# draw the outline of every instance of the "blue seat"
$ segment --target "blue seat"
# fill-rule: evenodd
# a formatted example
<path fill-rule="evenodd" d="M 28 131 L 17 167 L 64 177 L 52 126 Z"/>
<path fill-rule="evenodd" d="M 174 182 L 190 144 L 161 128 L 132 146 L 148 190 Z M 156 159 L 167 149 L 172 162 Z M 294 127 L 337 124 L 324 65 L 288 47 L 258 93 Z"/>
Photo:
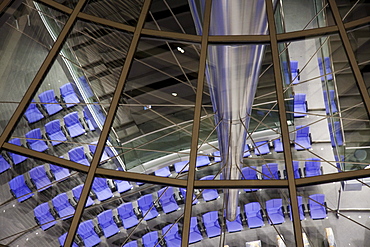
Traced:
<path fill-rule="evenodd" d="M 308 209 L 309 207 L 310 217 L 313 219 L 323 219 L 327 217 L 327 212 L 326 208 L 325 195 L 323 194 L 313 194 L 315 195 L 310 195 L 309 198 Z"/>
<path fill-rule="evenodd" d="M 54 176 L 56 181 L 62 181 L 68 178 L 69 175 L 70 177 L 70 173 L 69 169 L 61 167 L 56 165 L 50 164 L 50 170 Z"/>
<path fill-rule="evenodd" d="M 36 102 L 33 100 L 32 101 L 27 109 L 24 114 L 25 117 L 28 123 L 34 123 L 44 118 L 44 116 L 38 108 L 36 104 L 32 102 Z"/>
<path fill-rule="evenodd" d="M 147 232 L 143 237 L 142 235 L 142 242 L 144 247 L 152 247 L 157 246 L 159 247 L 163 245 L 159 244 L 158 245 L 159 240 L 159 236 L 157 231 Z"/>
<path fill-rule="evenodd" d="M 27 199 L 33 196 L 34 195 L 31 190 L 26 183 L 26 182 L 23 175 L 19 175 L 8 182 L 10 189 L 12 193 L 19 202 L 25 201 Z"/>
<path fill-rule="evenodd" d="M 89 150 L 92 156 L 94 155 L 97 147 L 97 141 L 93 142 L 89 145 L 87 146 L 89 146 Z M 108 161 L 110 158 L 107 153 L 105 149 L 104 148 L 100 161 L 100 163 L 104 163 Z"/>
<path fill-rule="evenodd" d="M 280 173 L 278 169 L 278 164 L 276 163 L 270 163 L 262 165 L 262 179 L 268 180 L 273 179 L 280 179 Z"/>
<path fill-rule="evenodd" d="M 327 80 L 332 80 L 333 78 L 331 67 L 330 57 L 324 57 L 324 65 L 323 67 L 322 59 L 320 56 L 318 59 L 319 68 L 322 82 L 323 81 L 325 81 L 325 76 Z M 324 76 L 322 75 L 327 74 L 329 75 Z M 325 68 L 325 74 L 324 71 L 324 66 Z"/>
<path fill-rule="evenodd" d="M 318 158 L 310 158 L 305 161 L 305 166 L 304 170 L 305 174 L 305 177 L 309 177 L 322 175 L 321 164 L 320 159 Z"/>
<path fill-rule="evenodd" d="M 186 189 L 184 188 L 180 188 L 179 190 L 182 197 L 183 197 L 184 201 L 186 200 Z M 195 195 L 194 194 L 193 192 L 193 202 L 192 204 L 194 205 L 198 203 L 199 202 Z"/>
<path fill-rule="evenodd" d="M 242 171 L 242 179 L 249 180 L 257 180 L 259 179 L 257 173 L 257 167 L 255 166 L 251 166 L 249 167 L 243 167 L 241 171 Z M 249 192 L 253 191 L 257 191 L 259 189 L 244 189 L 244 191 Z"/>
<path fill-rule="evenodd" d="M 95 193 L 99 201 L 103 201 L 113 197 L 113 194 L 107 183 L 107 181 L 105 178 L 95 177 L 91 188 Z"/>
<path fill-rule="evenodd" d="M 210 164 L 210 161 L 208 156 L 198 156 L 196 160 L 196 165 L 197 169 L 199 167 L 206 166 Z"/>
<path fill-rule="evenodd" d="M 273 199 L 266 201 L 266 210 L 268 217 L 269 223 L 272 224 L 281 224 L 285 221 L 283 207 L 282 203 L 282 199 L 278 198 L 280 199 Z"/>
<path fill-rule="evenodd" d="M 75 212 L 75 210 L 73 206 L 72 206 L 66 193 L 61 193 L 53 198 L 52 201 L 53 206 L 59 217 L 65 220 L 73 216 Z"/>
<path fill-rule="evenodd" d="M 299 210 L 300 220 L 304 220 L 305 219 L 304 210 L 303 198 L 301 196 L 297 196 L 298 206 Z M 290 219 L 293 220 L 292 217 L 291 207 L 292 206 L 288 205 L 289 215 L 290 213 Z"/>
<path fill-rule="evenodd" d="M 84 147 L 82 146 L 78 146 L 80 147 L 76 147 L 68 151 L 69 159 L 74 162 L 79 163 L 86 166 L 90 166 L 90 163 L 87 158 L 84 151 Z"/>
<path fill-rule="evenodd" d="M 290 61 L 290 65 L 291 75 L 293 82 L 293 84 L 298 84 L 299 82 L 299 78 L 300 80 L 298 73 L 299 75 L 298 61 Z"/>
<path fill-rule="evenodd" d="M 170 224 L 166 226 L 162 229 L 162 237 L 163 235 L 166 242 L 167 247 L 181 247 L 181 241 L 182 239 L 179 233 L 178 227 L 178 223 L 174 223 L 176 224 Z"/>
<path fill-rule="evenodd" d="M 135 240 L 130 242 L 129 242 L 122 246 L 123 247 L 138 247 L 137 241 Z"/>
<path fill-rule="evenodd" d="M 27 159 L 28 159 L 28 157 L 13 153 L 9 152 L 8 152 L 14 164 L 15 165 L 16 165 L 21 163 Z M 9 143 L 12 144 L 19 146 L 22 146 L 21 142 L 19 138 L 14 138 L 10 140 Z"/>
<path fill-rule="evenodd" d="M 242 219 L 241 221 L 240 211 L 240 207 L 237 207 L 237 212 L 236 219 L 234 221 L 230 221 L 226 219 L 226 225 L 228 232 L 235 232 L 243 230 Z M 226 210 L 225 213 L 226 215 Z"/>
<path fill-rule="evenodd" d="M 219 222 L 218 215 L 218 211 L 210 211 L 212 212 L 208 212 L 202 215 L 203 222 L 205 227 L 206 233 L 209 238 L 219 236 L 221 233 L 221 228 Z"/>
<path fill-rule="evenodd" d="M 66 104 L 67 102 L 66 107 L 68 108 L 73 106 L 80 102 L 73 88 L 71 83 L 66 83 L 60 87 L 60 94 L 62 99 Z"/>
<path fill-rule="evenodd" d="M 131 202 L 127 202 L 127 203 L 122 204 L 118 207 L 117 208 L 118 215 L 120 219 L 123 224 L 124 229 L 128 229 L 138 224 L 138 220 L 136 215 L 134 212 L 134 210 Z"/>
<path fill-rule="evenodd" d="M 299 161 L 293 161 L 293 166 L 294 178 L 296 178 L 297 179 L 302 177 L 302 173 L 300 168 L 299 167 Z M 284 172 L 284 179 L 287 179 L 287 174 L 285 169 Z"/>
<path fill-rule="evenodd" d="M 77 111 L 73 112 L 72 112 L 67 115 L 63 117 L 65 125 L 67 129 L 69 134 L 72 138 L 85 134 L 86 132 L 79 118 L 78 113 Z"/>
<path fill-rule="evenodd" d="M 36 186 L 37 190 L 41 192 L 42 191 L 50 187 L 51 187 L 51 182 L 49 178 L 46 173 L 45 167 L 42 165 L 40 165 L 30 170 L 29 173 L 31 180 L 34 184 Z"/>
<path fill-rule="evenodd" d="M 58 238 L 58 239 L 60 246 L 64 246 L 65 241 L 67 236 L 67 233 L 66 233 L 62 235 Z M 78 247 L 78 246 L 74 241 L 72 244 L 72 247 Z"/>
<path fill-rule="evenodd" d="M 294 104 L 294 117 L 303 117 L 307 115 L 307 107 L 306 94 L 295 94 L 294 97 L 293 106 Z"/>
<path fill-rule="evenodd" d="M 55 225 L 56 223 L 54 216 L 51 213 L 49 205 L 46 201 L 45 203 L 43 203 L 34 208 L 34 214 L 36 222 L 40 225 L 41 229 L 45 231 L 46 230 Z"/>
<path fill-rule="evenodd" d="M 51 140 L 52 147 L 60 144 L 63 142 L 67 141 L 67 139 L 61 128 L 59 119 L 57 119 L 47 123 L 45 126 L 46 135 L 49 140 Z"/>
<path fill-rule="evenodd" d="M 145 220 L 149 220 L 159 216 L 159 214 L 156 208 L 153 203 L 153 198 L 152 194 L 146 194 L 148 195 L 141 196 L 138 200 L 138 205 L 142 212 Z"/>
<path fill-rule="evenodd" d="M 75 200 L 78 202 L 80 198 L 82 191 L 84 185 L 82 184 L 77 186 L 72 189 L 72 193 Z M 88 196 L 87 199 L 85 206 L 86 207 L 88 207 L 94 204 L 94 201 L 90 198 L 92 197 Z"/>
<path fill-rule="evenodd" d="M 333 90 L 329 90 L 329 99 L 328 101 L 328 96 L 326 91 L 323 91 L 324 101 L 327 115 L 334 114 L 338 112 L 338 109 L 335 100 L 335 91 Z M 330 103 L 330 108 L 329 106 Z M 331 108 L 331 113 L 330 111 Z"/>
<path fill-rule="evenodd" d="M 133 188 L 133 184 L 132 186 L 128 181 L 118 180 L 114 180 L 115 185 L 118 192 L 121 193 L 131 190 Z"/>
<path fill-rule="evenodd" d="M 94 225 L 92 220 L 88 220 L 81 223 L 80 224 L 77 230 L 78 235 L 80 236 L 86 247 L 91 247 L 96 245 L 100 243 L 102 241 L 101 240 L 98 235 L 95 231 L 94 229 Z"/>
<path fill-rule="evenodd" d="M 178 162 L 174 164 L 174 166 L 176 173 L 185 172 L 187 172 L 189 169 L 189 161 L 180 161 L 182 162 Z"/>
<path fill-rule="evenodd" d="M 11 166 L 7 160 L 2 156 L 4 155 L 0 155 L 0 173 L 2 173 L 11 168 Z"/>
<path fill-rule="evenodd" d="M 154 172 L 155 176 L 168 177 L 172 174 L 171 173 L 168 166 L 164 167 L 160 169 L 159 169 Z"/>
<path fill-rule="evenodd" d="M 297 180 L 297 178 L 301 178 L 301 172 L 299 166 L 299 162 L 297 161 L 293 161 L 293 166 L 294 176 Z"/>
<path fill-rule="evenodd" d="M 189 244 L 197 242 L 202 240 L 203 238 L 198 226 L 198 222 L 197 217 L 191 217 L 189 233 Z"/>
<path fill-rule="evenodd" d="M 260 142 L 256 142 L 255 145 L 254 150 L 255 154 L 259 156 L 260 155 L 264 155 L 270 153 L 270 151 L 268 141 L 262 141 Z"/>
<path fill-rule="evenodd" d="M 278 139 L 277 139 L 273 141 L 274 149 L 275 152 L 279 153 L 284 151 L 283 148 L 283 143 L 282 143 L 280 138 Z"/>
<path fill-rule="evenodd" d="M 261 210 L 260 204 L 257 202 L 250 202 L 252 203 L 245 204 L 244 209 L 245 212 L 248 225 L 249 228 L 256 228 L 264 226 L 264 223 L 262 215 Z"/>
<path fill-rule="evenodd" d="M 203 189 L 202 192 L 203 199 L 207 202 L 207 201 L 211 201 L 217 199 L 219 196 L 217 189 Z M 209 175 L 207 176 L 203 177 L 199 180 L 213 180 L 215 176 L 213 175 Z"/>
<path fill-rule="evenodd" d="M 179 209 L 180 208 L 177 203 L 174 197 L 174 192 L 172 187 L 165 187 L 161 189 L 157 192 L 157 193 L 159 200 L 164 212 L 166 213 L 170 213 Z"/>
<path fill-rule="evenodd" d="M 295 149 L 299 151 L 309 149 L 311 148 L 311 142 L 312 144 L 310 130 L 309 126 L 305 126 L 301 125 L 296 127 L 296 128 Z"/>
<path fill-rule="evenodd" d="M 178 173 L 182 172 L 186 172 L 189 171 L 189 161 L 181 161 L 183 162 L 178 162 L 174 164 L 175 170 Z M 196 165 L 197 169 L 199 167 L 205 166 L 210 164 L 210 161 L 208 156 L 198 156 L 196 160 Z M 185 168 L 183 167 L 186 166 Z"/>
<path fill-rule="evenodd" d="M 40 102 L 43 103 L 42 105 L 48 114 L 50 116 L 54 114 L 55 114 L 63 109 L 60 105 L 54 93 L 54 90 L 51 89 L 51 90 L 46 91 L 38 95 Z"/>
<path fill-rule="evenodd" d="M 83 113 L 84 119 L 90 131 L 94 131 L 96 129 L 94 123 L 90 118 L 88 114 L 88 110 L 89 111 L 86 105 L 83 110 Z"/>
<path fill-rule="evenodd" d="M 118 227 L 113 219 L 113 214 L 111 209 L 109 210 L 104 211 L 97 216 L 98 222 L 103 232 L 105 237 L 108 238 L 118 233 L 119 232 L 119 228 Z"/>
<path fill-rule="evenodd" d="M 44 140 L 41 139 L 44 139 L 41 133 L 41 132 L 40 128 L 37 128 L 30 131 L 25 135 L 27 143 L 30 149 L 40 152 L 42 152 L 48 149 L 48 146 Z"/>

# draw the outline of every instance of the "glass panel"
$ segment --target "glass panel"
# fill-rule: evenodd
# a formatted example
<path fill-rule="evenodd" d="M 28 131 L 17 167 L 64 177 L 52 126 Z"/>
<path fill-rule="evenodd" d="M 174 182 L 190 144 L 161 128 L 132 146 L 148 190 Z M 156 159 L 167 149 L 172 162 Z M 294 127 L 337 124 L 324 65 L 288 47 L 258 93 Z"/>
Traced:
<path fill-rule="evenodd" d="M 291 130 L 291 136 L 293 159 L 298 162 L 298 166 L 302 168 L 304 163 L 304 176 L 315 176 L 328 173 L 334 173 L 340 170 L 360 169 L 366 166 L 367 158 L 365 149 L 368 143 L 368 118 L 361 99 L 354 77 L 349 68 L 349 64 L 341 42 L 338 35 L 299 41 L 290 43 L 285 53 L 289 52 L 292 83 L 286 87 L 294 90 L 294 126 Z M 358 160 L 359 153 L 364 153 Z"/>
<path fill-rule="evenodd" d="M 367 223 L 370 215 L 367 209 L 368 199 L 366 195 L 369 193 L 369 177 L 357 180 L 347 180 L 339 182 L 313 186 L 309 186 L 299 189 L 299 195 L 303 197 L 303 201 L 305 205 L 310 204 L 310 207 L 306 207 L 306 220 L 302 221 L 302 225 L 312 245 L 320 244 L 329 240 L 333 243 L 350 246 L 355 245 L 363 246 L 366 240 L 365 235 L 368 230 Z"/>
<path fill-rule="evenodd" d="M 351 1 L 344 1 L 336 0 L 338 8 L 339 11 L 342 18 L 343 22 L 348 22 L 360 19 L 368 16 L 369 10 L 370 10 L 370 6 L 369 2 L 365 0 Z"/>
<path fill-rule="evenodd" d="M 370 86 L 370 73 L 369 67 L 368 65 L 370 61 L 369 58 L 369 40 L 370 38 L 369 31 L 370 26 L 366 26 L 353 30 L 347 32 L 348 36 L 358 63 L 367 88 L 369 88 Z M 368 93 L 370 93 L 370 90 L 368 90 Z"/>
<path fill-rule="evenodd" d="M 326 1 L 320 0 L 308 0 L 310 1 L 300 0 L 296 1 L 290 0 L 283 0 L 282 2 L 283 6 L 276 8 L 275 15 L 276 22 L 280 25 L 279 23 L 284 23 L 277 29 L 279 33 L 297 31 L 329 26 L 335 25 L 332 15 L 331 11 Z M 279 0 L 277 4 L 279 6 Z"/>
<path fill-rule="evenodd" d="M 86 243 L 86 238 L 83 233 L 84 227 L 87 225 L 94 237 L 94 243 L 105 243 L 109 246 L 123 246 L 127 243 L 136 240 L 138 244 L 142 243 L 148 246 L 155 246 L 155 241 L 159 239 L 164 243 L 167 241 L 176 241 L 181 243 L 181 231 L 184 202 L 178 187 L 168 187 L 146 183 L 132 182 L 115 179 L 110 179 L 95 177 L 90 194 L 90 206 L 85 209 L 78 231 L 81 240 Z M 173 229 L 168 231 L 170 224 L 176 224 Z M 155 235 L 151 240 L 150 235 Z"/>
<path fill-rule="evenodd" d="M 82 185 L 85 179 L 84 174 L 58 166 L 54 164 L 48 164 L 40 160 L 29 158 L 21 165 L 16 165 L 8 158 L 9 152 L 3 152 L 1 158 L 1 172 L 0 176 L 1 186 L 1 191 L 0 195 L 1 201 L 0 214 L 2 225 L 2 229 L 0 233 L 1 244 L 7 245 L 10 243 L 15 246 L 60 246 L 58 238 L 69 229 L 78 199 L 74 199 L 71 192 L 77 185 Z M 11 222 L 13 224 L 5 224 Z"/>
<path fill-rule="evenodd" d="M 136 26 L 137 21 L 139 17 L 143 1 L 144 0 L 113 1 L 115 0 L 89 0 L 85 8 L 82 12 L 113 21 L 123 23 L 129 25 Z"/>
<path fill-rule="evenodd" d="M 115 147 L 115 157 L 119 154 L 117 168 L 142 173 L 151 174 L 159 168 L 170 165 L 180 160 L 182 156 L 188 155 L 190 146 L 197 77 L 198 63 L 198 48 L 188 45 L 163 41 L 154 41 L 141 39 L 134 60 L 117 112 L 110 135 L 110 142 L 117 140 L 117 145 L 111 145 L 107 144 L 107 148 Z M 182 47 L 184 53 L 178 51 L 177 47 Z"/>
<path fill-rule="evenodd" d="M 100 26 L 78 21 L 60 54 L 61 58 L 56 60 L 44 80 L 36 95 L 35 100 L 38 104 L 26 112 L 26 117 L 35 111 L 42 118 L 31 125 L 16 129 L 12 137 L 24 139 L 23 144 L 31 149 L 42 152 L 46 151 L 50 154 L 77 162 L 88 166 L 95 152 L 96 144 L 106 117 L 107 108 L 101 106 L 109 104 L 119 77 L 125 59 L 127 47 L 132 36 L 105 28 L 103 32 Z M 122 41 L 119 48 L 115 45 L 118 40 Z M 91 33 L 87 34 L 85 29 L 89 29 Z M 23 127 L 25 123 L 20 122 Z"/>
<path fill-rule="evenodd" d="M 1 94 L 0 108 L 2 112 L 0 122 L 0 132 L 2 132 L 23 96 L 49 51 L 53 43 L 52 37 L 56 38 L 64 24 L 62 21 L 66 19 L 66 16 L 60 12 L 46 7 L 38 3 L 30 4 L 23 2 L 17 6 L 12 6 L 16 9 L 9 9 L 3 16 L 10 15 L 10 17 L 4 25 L 0 29 L 2 38 L 0 44 L 0 50 L 2 50 L 0 61 L 1 66 L 0 73 L 2 80 L 2 87 L 7 90 L 1 90 Z M 42 115 L 36 116 L 28 115 L 20 122 L 25 125 L 38 121 Z M 57 27 L 53 33 L 49 33 L 48 29 L 44 26 L 48 23 L 52 23 Z"/>
<path fill-rule="evenodd" d="M 172 1 L 160 0 L 152 0 L 150 11 L 145 24 L 144 28 L 149 29 L 159 30 L 166 31 L 170 31 L 189 34 L 196 34 L 196 29 L 190 9 L 189 5 L 189 1 L 185 0 Z"/>

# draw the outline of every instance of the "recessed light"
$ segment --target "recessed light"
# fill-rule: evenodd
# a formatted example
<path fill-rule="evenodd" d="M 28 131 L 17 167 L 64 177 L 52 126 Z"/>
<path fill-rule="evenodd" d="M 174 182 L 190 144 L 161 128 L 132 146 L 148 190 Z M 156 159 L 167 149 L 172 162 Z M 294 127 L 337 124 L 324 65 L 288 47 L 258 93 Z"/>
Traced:
<path fill-rule="evenodd" d="M 176 92 L 172 92 L 171 95 L 175 97 L 178 95 Z"/>
<path fill-rule="evenodd" d="M 184 53 L 186 51 L 180 47 L 177 47 L 177 50 L 182 53 Z"/>
<path fill-rule="evenodd" d="M 358 216 L 358 218 L 361 218 L 361 216 Z"/>

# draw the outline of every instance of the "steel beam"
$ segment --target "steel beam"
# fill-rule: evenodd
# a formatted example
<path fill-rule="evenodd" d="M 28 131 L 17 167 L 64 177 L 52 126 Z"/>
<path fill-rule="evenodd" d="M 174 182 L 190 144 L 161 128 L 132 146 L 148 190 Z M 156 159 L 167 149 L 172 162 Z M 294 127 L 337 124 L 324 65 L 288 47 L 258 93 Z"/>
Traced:
<path fill-rule="evenodd" d="M 273 7 L 272 0 L 266 0 L 266 5 L 268 21 L 268 25 L 273 63 L 274 74 L 276 86 L 277 101 L 279 109 L 279 118 L 280 122 L 281 136 L 283 144 L 285 164 L 286 170 L 287 172 L 288 188 L 290 196 L 290 200 L 294 231 L 296 246 L 303 247 L 302 229 L 300 219 L 297 196 L 294 174 L 291 149 L 290 144 L 289 131 L 287 123 L 283 86 L 282 77 L 280 67 L 280 62 L 278 45 Z"/>
<path fill-rule="evenodd" d="M 184 213 L 184 221 L 182 235 L 182 247 L 188 247 L 190 225 L 190 221 L 192 212 L 192 208 L 194 185 L 195 175 L 196 169 L 196 161 L 198 148 L 198 144 L 200 123 L 200 118 L 202 107 L 202 100 L 205 77 L 206 62 L 207 58 L 208 40 L 210 21 L 212 0 L 206 0 L 204 14 L 201 42 L 201 47 L 199 64 L 197 84 L 196 98 L 193 124 L 191 144 L 190 159 L 188 176 L 187 183 L 187 187 L 185 204 Z"/>

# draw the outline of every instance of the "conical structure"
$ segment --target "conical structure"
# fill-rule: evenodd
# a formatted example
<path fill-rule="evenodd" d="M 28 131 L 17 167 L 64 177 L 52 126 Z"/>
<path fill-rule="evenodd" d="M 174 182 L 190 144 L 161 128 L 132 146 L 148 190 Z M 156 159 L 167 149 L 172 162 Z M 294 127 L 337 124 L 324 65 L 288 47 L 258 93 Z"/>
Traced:
<path fill-rule="evenodd" d="M 250 115 L 256 91 L 260 69 L 264 52 L 264 45 L 210 45 L 208 49 L 207 79 L 209 86 L 217 128 L 219 147 L 221 155 L 222 179 L 240 179 L 241 176 L 240 169 L 242 162 L 247 130 L 250 122 Z M 251 1 L 237 0 L 218 0 L 212 2 L 210 30 L 210 35 L 254 35 L 267 34 L 267 19 L 264 0 L 255 0 Z M 236 216 L 236 212 L 238 204 L 238 189 L 229 189 L 224 191 L 225 198 L 227 202 L 226 209 L 228 220 L 233 221 Z M 203 7 L 206 0 L 189 0 L 198 35 L 201 33 Z"/>

